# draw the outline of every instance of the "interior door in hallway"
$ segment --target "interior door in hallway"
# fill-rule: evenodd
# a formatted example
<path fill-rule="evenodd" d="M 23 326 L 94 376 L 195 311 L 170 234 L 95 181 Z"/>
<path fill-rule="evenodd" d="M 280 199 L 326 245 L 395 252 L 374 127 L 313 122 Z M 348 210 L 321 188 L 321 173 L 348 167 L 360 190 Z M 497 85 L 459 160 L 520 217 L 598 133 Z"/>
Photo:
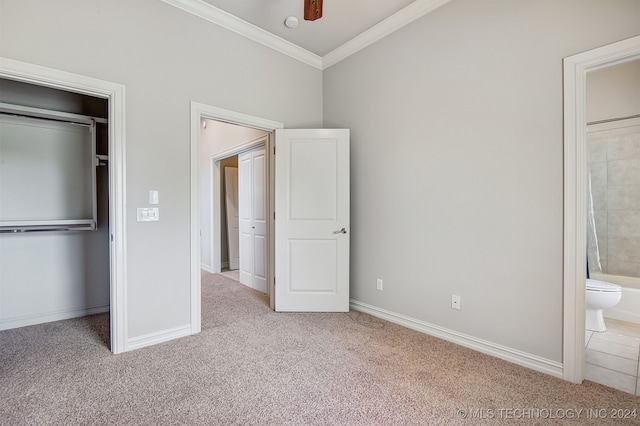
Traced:
<path fill-rule="evenodd" d="M 263 146 L 239 155 L 238 162 L 239 215 L 240 238 L 239 242 L 240 260 L 240 282 L 262 292 L 267 292 L 267 180 L 266 148 Z"/>
<path fill-rule="evenodd" d="M 283 311 L 345 312 L 349 310 L 349 234 L 350 202 L 349 151 L 349 129 L 284 129 L 276 130 L 275 187 L 275 310 Z"/>

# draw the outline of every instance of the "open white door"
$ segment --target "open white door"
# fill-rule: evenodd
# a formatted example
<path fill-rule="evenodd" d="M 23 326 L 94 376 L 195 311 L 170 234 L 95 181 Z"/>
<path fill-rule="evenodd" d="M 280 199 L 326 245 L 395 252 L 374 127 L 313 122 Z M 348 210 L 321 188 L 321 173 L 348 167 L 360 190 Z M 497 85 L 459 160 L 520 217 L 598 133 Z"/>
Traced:
<path fill-rule="evenodd" d="M 275 310 L 282 311 L 343 312 L 349 311 L 349 226 L 350 212 L 349 129 L 284 129 L 276 130 L 275 189 Z"/>

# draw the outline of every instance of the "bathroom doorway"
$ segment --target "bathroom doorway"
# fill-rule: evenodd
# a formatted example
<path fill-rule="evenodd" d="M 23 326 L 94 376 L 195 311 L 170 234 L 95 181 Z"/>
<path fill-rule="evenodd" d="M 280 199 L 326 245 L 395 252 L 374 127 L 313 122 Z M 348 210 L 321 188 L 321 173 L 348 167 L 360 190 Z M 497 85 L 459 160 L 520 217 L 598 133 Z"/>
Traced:
<path fill-rule="evenodd" d="M 587 238 L 587 127 L 587 80 L 589 73 L 640 59 L 640 36 L 629 39 L 566 58 L 564 62 L 564 126 L 565 130 L 564 141 L 565 154 L 564 159 L 564 296 L 564 320 L 563 367 L 565 379 L 580 384 L 585 377 L 586 356 L 585 347 L 586 340 L 585 329 L 585 294 Z M 632 393 L 638 392 L 637 386 Z"/>
<path fill-rule="evenodd" d="M 638 379 L 640 344 L 640 225 L 640 116 L 640 58 L 587 72 L 586 80 L 586 113 L 587 229 L 587 276 L 597 284 L 602 282 L 616 285 L 615 291 L 604 292 L 587 289 L 587 316 L 585 339 L 585 379 L 609 386 L 631 394 L 640 395 Z M 604 317 L 596 313 L 594 302 L 604 303 Z M 602 330 L 602 319 L 607 329 Z M 595 298 L 603 299 L 589 302 Z"/>

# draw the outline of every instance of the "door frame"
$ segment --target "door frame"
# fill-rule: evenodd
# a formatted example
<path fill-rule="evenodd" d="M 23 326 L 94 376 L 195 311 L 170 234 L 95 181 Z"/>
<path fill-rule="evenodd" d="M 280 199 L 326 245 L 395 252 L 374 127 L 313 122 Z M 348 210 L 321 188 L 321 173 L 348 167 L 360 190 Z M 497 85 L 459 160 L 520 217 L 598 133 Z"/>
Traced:
<path fill-rule="evenodd" d="M 201 331 L 201 263 L 200 240 L 200 171 L 199 160 L 201 123 L 204 118 L 262 130 L 273 133 L 277 129 L 284 128 L 284 124 L 274 121 L 197 102 L 191 100 L 190 107 L 191 130 L 190 135 L 191 158 L 190 165 L 190 254 L 190 303 L 191 335 Z M 272 149 L 273 139 L 269 138 L 266 152 L 270 171 L 268 176 L 270 195 L 268 201 L 268 207 L 269 215 L 273 218 L 273 160 Z M 269 240 L 269 271 L 268 282 L 270 303 L 273 309 L 274 300 L 273 293 L 273 238 Z M 274 222 L 271 218 L 269 228 L 269 236 L 273 235 Z M 220 260 L 216 264 L 212 264 L 213 272 L 219 272 Z M 218 225 L 218 236 L 220 230 Z"/>
<path fill-rule="evenodd" d="M 109 108 L 108 113 L 109 125 L 108 148 L 109 191 L 110 273 L 110 318 L 111 352 L 117 354 L 128 350 L 126 259 L 126 226 L 125 203 L 126 198 L 125 169 L 125 85 L 110 82 L 63 71 L 0 57 L 0 77 L 30 84 L 73 92 L 101 98 L 108 100 Z"/>
<path fill-rule="evenodd" d="M 575 383 L 580 383 L 584 380 L 585 364 L 585 311 L 587 206 L 586 190 L 587 186 L 586 163 L 586 77 L 588 72 L 614 65 L 640 59 L 640 36 L 631 38 L 568 57 L 564 59 L 564 220 L 563 250 L 564 254 L 563 275 L 564 312 L 563 317 L 563 379 Z"/>

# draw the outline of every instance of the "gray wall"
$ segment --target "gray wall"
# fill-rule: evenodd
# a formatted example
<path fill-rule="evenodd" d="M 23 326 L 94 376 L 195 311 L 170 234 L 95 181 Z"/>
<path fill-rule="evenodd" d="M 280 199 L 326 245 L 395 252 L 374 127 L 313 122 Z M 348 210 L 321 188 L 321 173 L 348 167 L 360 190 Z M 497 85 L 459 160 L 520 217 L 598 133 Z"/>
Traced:
<path fill-rule="evenodd" d="M 127 261 L 129 337 L 136 337 L 189 323 L 189 101 L 196 101 L 284 123 L 286 127 L 320 127 L 335 127 L 352 128 L 352 297 L 369 304 L 553 360 L 561 360 L 562 300 L 562 57 L 640 34 L 640 4 L 638 0 L 484 0 L 456 0 L 325 71 L 321 72 L 156 0 L 71 1 L 0 0 L 0 55 L 127 85 Z M 146 205 L 149 188 L 160 190 L 161 222 L 135 223 L 135 207 Z M 462 295 L 462 311 L 449 309 L 451 292 Z M 385 292 L 375 291 L 375 278 L 385 279 Z"/>
<path fill-rule="evenodd" d="M 620 64 L 587 73 L 587 122 L 627 117 L 640 114 L 640 59 L 626 63 Z"/>
<path fill-rule="evenodd" d="M 289 127 L 318 127 L 322 125 L 322 72 L 157 0 L 74 1 L 0 0 L 0 56 L 123 84 L 126 88 L 126 145 L 127 285 L 128 337 L 133 338 L 186 325 L 190 323 L 190 100 L 284 123 Z M 137 207 L 146 206 L 151 188 L 160 192 L 160 222 L 140 223 L 135 221 Z"/>
<path fill-rule="evenodd" d="M 324 127 L 350 127 L 352 138 L 352 239 L 351 296 L 358 301 L 551 360 L 562 361 L 563 130 L 562 59 L 567 56 L 640 34 L 640 0 L 483 0 L 455 0 L 324 72 Z M 450 308 L 451 293 L 462 296 L 460 312 Z M 376 291 L 376 278 L 384 278 L 384 292 Z"/>

